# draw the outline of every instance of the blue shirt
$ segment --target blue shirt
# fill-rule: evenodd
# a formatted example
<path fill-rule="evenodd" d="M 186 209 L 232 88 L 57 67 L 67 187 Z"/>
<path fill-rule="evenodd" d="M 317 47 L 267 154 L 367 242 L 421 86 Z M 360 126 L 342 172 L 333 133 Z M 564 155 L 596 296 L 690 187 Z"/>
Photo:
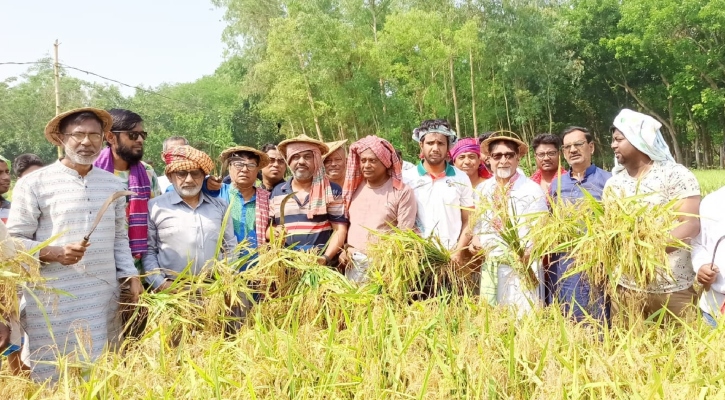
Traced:
<path fill-rule="evenodd" d="M 601 202 L 602 192 L 607 181 L 613 174 L 597 167 L 594 163 L 587 168 L 581 181 L 576 180 L 573 176 L 571 168 L 566 174 L 562 174 L 560 179 L 561 183 L 561 190 L 558 189 L 559 179 L 554 179 L 551 184 L 549 193 L 552 198 L 556 199 L 560 192 L 562 199 L 571 201 L 575 201 L 584 197 L 582 190 L 583 188 L 596 199 Z"/>

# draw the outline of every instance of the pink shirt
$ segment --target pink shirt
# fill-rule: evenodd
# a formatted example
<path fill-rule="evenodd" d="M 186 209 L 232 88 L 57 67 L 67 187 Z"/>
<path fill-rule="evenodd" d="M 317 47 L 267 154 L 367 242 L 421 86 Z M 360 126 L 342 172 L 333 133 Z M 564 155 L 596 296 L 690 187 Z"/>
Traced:
<path fill-rule="evenodd" d="M 361 184 L 353 195 L 350 206 L 349 215 L 350 226 L 348 232 L 348 244 L 359 251 L 364 253 L 368 244 L 375 236 L 371 234 L 370 230 L 377 231 L 389 230 L 388 223 L 401 229 L 414 229 L 417 210 L 417 204 L 412 190 L 407 184 L 400 190 L 396 190 L 393 186 L 391 178 L 386 183 L 376 188 L 371 188 L 365 183 Z"/>

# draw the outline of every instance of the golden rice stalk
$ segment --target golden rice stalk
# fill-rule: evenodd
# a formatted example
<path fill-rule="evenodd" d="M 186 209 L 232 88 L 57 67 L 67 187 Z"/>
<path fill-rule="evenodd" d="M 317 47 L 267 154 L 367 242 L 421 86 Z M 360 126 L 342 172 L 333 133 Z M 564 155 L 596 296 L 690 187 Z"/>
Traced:
<path fill-rule="evenodd" d="M 623 278 L 642 289 L 672 275 L 666 251 L 667 246 L 686 248 L 683 242 L 672 237 L 671 232 L 678 224 L 674 201 L 663 205 L 653 205 L 642 201 L 643 196 L 623 198 L 611 198 L 600 202 L 585 192 L 584 198 L 575 203 L 556 201 L 551 203 L 551 213 L 529 232 L 535 238 L 533 254 L 540 255 L 563 252 L 575 260 L 574 266 L 567 272 L 566 276 L 584 272 L 592 284 L 601 287 L 606 287 L 610 295 Z"/>
<path fill-rule="evenodd" d="M 440 242 L 437 238 L 423 238 L 411 230 L 402 230 L 392 226 L 390 232 L 372 232 L 378 238 L 368 246 L 367 254 L 370 261 L 370 267 L 368 271 L 371 281 L 381 286 L 384 293 L 396 300 L 401 301 L 408 299 L 411 294 L 420 291 L 426 285 L 432 285 L 434 290 L 440 287 L 445 282 L 455 282 L 455 271 L 451 265 L 451 254 Z"/>
<path fill-rule="evenodd" d="M 41 275 L 39 270 L 40 266 L 38 260 L 30 255 L 35 253 L 47 245 L 50 241 L 55 240 L 55 237 L 33 249 L 26 253 L 21 242 L 13 238 L 7 237 L 4 241 L 0 242 L 0 322 L 4 322 L 5 317 L 18 314 L 20 293 L 24 287 L 33 286 L 38 289 L 42 289 L 42 284 L 44 280 Z M 0 224 L 0 229 L 5 229 L 4 225 Z"/>
<path fill-rule="evenodd" d="M 474 234 L 487 233 L 495 233 L 500 243 L 499 247 L 504 250 L 504 254 L 495 261 L 499 263 L 509 265 L 512 269 L 522 280 L 526 289 L 531 290 L 539 286 L 540 282 L 535 272 L 532 268 L 533 263 L 539 259 L 539 255 L 534 253 L 529 257 L 531 245 L 538 240 L 538 236 L 532 235 L 529 228 L 538 224 L 538 218 L 543 217 L 542 213 L 518 215 L 511 202 L 509 195 L 503 192 L 503 188 L 497 188 L 498 193 L 491 198 L 483 196 L 476 207 L 475 216 L 475 221 L 484 221 L 488 227 L 492 227 L 493 232 L 478 232 L 474 230 Z M 522 235 L 522 231 L 529 232 Z"/>

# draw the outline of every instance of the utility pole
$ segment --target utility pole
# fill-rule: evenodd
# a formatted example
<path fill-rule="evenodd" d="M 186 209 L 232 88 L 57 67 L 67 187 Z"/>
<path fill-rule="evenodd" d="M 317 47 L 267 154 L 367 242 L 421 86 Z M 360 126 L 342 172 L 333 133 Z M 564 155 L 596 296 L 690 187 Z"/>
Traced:
<path fill-rule="evenodd" d="M 54 45 L 54 71 L 55 91 L 55 95 L 56 115 L 61 114 L 60 99 L 60 92 L 59 69 L 59 63 L 58 50 L 60 43 L 56 38 Z M 63 150 L 61 146 L 58 146 L 57 149 L 58 159 L 61 159 L 63 156 Z"/>

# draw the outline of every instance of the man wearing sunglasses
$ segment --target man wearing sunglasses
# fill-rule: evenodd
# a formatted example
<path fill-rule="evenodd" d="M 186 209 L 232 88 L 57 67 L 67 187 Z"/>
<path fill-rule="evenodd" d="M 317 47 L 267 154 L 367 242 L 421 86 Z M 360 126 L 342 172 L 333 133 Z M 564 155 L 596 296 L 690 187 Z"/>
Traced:
<path fill-rule="evenodd" d="M 154 199 L 149 202 L 149 230 L 148 249 L 143 258 L 143 265 L 147 275 L 146 280 L 152 288 L 158 291 L 170 288 L 176 277 L 183 273 L 199 275 L 208 261 L 214 259 L 218 249 L 220 258 L 236 259 L 234 252 L 237 242 L 231 220 L 224 228 L 223 221 L 228 202 L 220 198 L 211 197 L 201 191 L 205 176 L 213 169 L 214 163 L 208 155 L 190 146 L 180 146 L 164 154 L 166 165 L 165 173 L 174 186 L 174 190 Z M 222 249 L 217 248 L 217 239 L 223 234 Z"/>
<path fill-rule="evenodd" d="M 141 116 L 131 111 L 123 109 L 110 109 L 109 113 L 113 120 L 111 130 L 104 133 L 107 146 L 101 152 L 94 165 L 116 175 L 123 183 L 128 190 L 135 192 L 129 199 L 127 210 L 128 233 L 131 248 L 137 267 L 141 272 L 141 265 L 140 260 L 147 250 L 148 214 L 148 200 L 161 195 L 156 174 L 152 167 L 142 161 L 144 153 L 144 143 L 147 136 Z"/>
<path fill-rule="evenodd" d="M 521 276 L 511 267 L 512 259 L 511 242 L 506 242 L 503 237 L 506 233 L 506 226 L 510 225 L 517 229 L 518 238 L 524 238 L 532 226 L 536 224 L 537 214 L 547 209 L 545 195 L 539 186 L 518 170 L 520 160 L 527 154 L 528 146 L 517 138 L 502 136 L 492 136 L 482 142 L 481 151 L 490 161 L 494 177 L 484 182 L 481 191 L 482 207 L 484 211 L 473 230 L 474 234 L 470 248 L 473 253 L 478 253 L 484 250 L 485 260 L 481 270 L 480 296 L 493 305 L 501 304 L 516 307 L 518 315 L 528 312 L 541 303 L 543 295 L 543 285 L 539 284 L 534 288 L 528 288 L 524 283 L 525 276 Z M 525 249 L 519 261 L 536 275 L 538 282 L 542 281 L 543 276 L 538 260 L 530 260 L 529 251 L 532 243 L 518 243 L 517 246 Z"/>
<path fill-rule="evenodd" d="M 572 126 L 567 128 L 561 133 L 562 153 L 570 167 L 566 174 L 561 175 L 561 179 L 556 179 L 551 183 L 549 194 L 553 203 L 560 199 L 566 202 L 576 203 L 584 197 L 584 190 L 600 201 L 606 183 L 612 175 L 592 164 L 592 158 L 595 148 L 592 135 L 587 128 Z M 564 315 L 569 317 L 578 322 L 584 321 L 587 314 L 603 323 L 609 320 L 609 309 L 602 295 L 598 293 L 592 297 L 592 289 L 601 292 L 598 288 L 591 288 L 588 282 L 579 273 L 563 279 L 563 277 L 574 261 L 565 254 L 557 254 L 552 260 L 546 276 L 550 278 L 552 298 L 557 298 Z"/>

